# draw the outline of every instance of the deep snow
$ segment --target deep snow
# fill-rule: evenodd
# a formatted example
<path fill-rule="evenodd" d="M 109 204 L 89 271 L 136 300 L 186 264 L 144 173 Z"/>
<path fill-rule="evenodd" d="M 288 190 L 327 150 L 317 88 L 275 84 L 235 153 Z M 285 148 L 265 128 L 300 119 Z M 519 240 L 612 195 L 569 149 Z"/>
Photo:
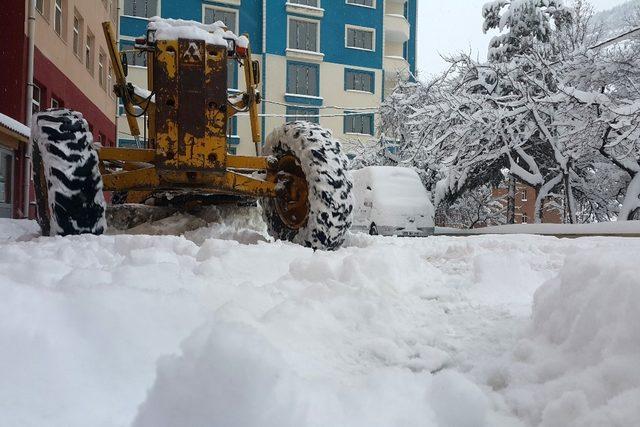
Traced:
<path fill-rule="evenodd" d="M 346 247 L 335 253 L 314 252 L 296 245 L 266 242 L 259 214 L 249 208 L 244 215 L 210 227 L 178 216 L 164 221 L 164 226 L 177 232 L 186 225 L 184 236 L 127 235 L 35 238 L 33 222 L 0 221 L 0 426 L 471 426 L 564 425 L 625 426 L 640 423 L 640 375 L 636 365 L 640 357 L 640 267 L 636 261 L 640 239 L 590 238 L 571 240 L 529 236 L 434 237 L 426 239 L 375 238 L 350 234 Z"/>

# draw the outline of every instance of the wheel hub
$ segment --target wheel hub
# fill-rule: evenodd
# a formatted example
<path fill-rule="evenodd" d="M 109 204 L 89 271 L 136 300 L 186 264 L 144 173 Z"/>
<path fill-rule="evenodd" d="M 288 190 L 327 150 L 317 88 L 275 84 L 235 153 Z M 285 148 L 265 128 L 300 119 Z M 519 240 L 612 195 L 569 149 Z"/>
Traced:
<path fill-rule="evenodd" d="M 296 229 L 303 227 L 306 223 L 309 215 L 308 186 L 305 175 L 296 157 L 292 155 L 287 155 L 278 160 L 277 173 L 275 177 L 276 187 L 276 197 L 275 202 L 277 212 L 281 219 L 289 228 Z"/>

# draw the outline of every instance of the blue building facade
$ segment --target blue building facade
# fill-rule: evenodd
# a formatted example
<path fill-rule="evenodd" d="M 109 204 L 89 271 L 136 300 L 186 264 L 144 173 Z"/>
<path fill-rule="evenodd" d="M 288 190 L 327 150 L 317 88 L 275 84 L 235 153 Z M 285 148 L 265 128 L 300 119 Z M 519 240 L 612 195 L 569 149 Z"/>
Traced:
<path fill-rule="evenodd" d="M 253 55 L 261 62 L 262 78 L 261 93 L 265 101 L 261 105 L 263 133 L 289 120 L 301 118 L 319 123 L 345 142 L 368 141 L 376 134 L 376 110 L 400 77 L 405 79 L 416 72 L 416 34 L 417 0 L 134 0 L 121 0 L 120 33 L 121 48 L 132 46 L 135 38 L 145 33 L 148 17 L 157 15 L 166 18 L 185 19 L 208 23 L 221 20 L 234 32 L 249 35 Z M 239 116 L 233 123 L 234 134 L 232 151 L 241 154 L 251 154 L 252 146 L 248 121 Z M 146 83 L 143 58 L 131 54 L 129 61 L 133 68 L 132 79 L 143 87 Z M 244 85 L 235 70 L 228 83 L 232 89 L 242 90 Z M 123 145 L 127 144 L 127 136 L 123 133 L 120 138 Z"/>

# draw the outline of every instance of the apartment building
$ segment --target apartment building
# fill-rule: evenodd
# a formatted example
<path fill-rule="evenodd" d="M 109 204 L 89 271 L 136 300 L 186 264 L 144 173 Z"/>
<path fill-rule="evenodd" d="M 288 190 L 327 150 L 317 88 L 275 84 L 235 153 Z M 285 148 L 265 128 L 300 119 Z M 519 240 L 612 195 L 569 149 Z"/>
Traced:
<path fill-rule="evenodd" d="M 536 209 L 536 201 L 538 194 L 538 190 L 528 185 L 518 182 L 515 187 L 514 214 L 514 223 L 519 224 L 535 223 Z M 563 222 L 563 202 L 553 197 L 547 197 L 543 203 L 540 221 L 544 223 L 558 224 Z M 507 217 L 506 208 L 508 204 L 508 188 L 502 186 L 492 191 L 493 197 L 500 202 L 503 207 L 504 215 L 504 220 L 500 222 L 507 222 Z"/>
<path fill-rule="evenodd" d="M 135 38 L 144 35 L 148 17 L 157 16 L 193 20 L 206 23 L 223 21 L 231 31 L 249 35 L 254 57 L 260 61 L 262 72 L 260 88 L 264 101 L 261 105 L 263 136 L 270 130 L 290 120 L 303 119 L 315 122 L 329 129 L 348 146 L 355 141 L 369 141 L 376 133 L 376 112 L 385 96 L 395 85 L 398 78 L 409 78 L 410 73 L 415 73 L 417 0 L 221 0 L 213 1 L 191 0 L 120 0 L 120 48 L 132 50 Z M 254 150 L 246 117 L 232 118 L 231 153 L 253 154 Z M 145 58 L 130 51 L 128 55 L 130 80 L 146 88 Z M 119 121 L 118 144 L 125 146 L 134 144 L 123 116 Z M 234 69 L 229 76 L 229 87 L 233 90 L 244 90 L 243 75 Z"/>
<path fill-rule="evenodd" d="M 35 45 L 33 101 L 30 106 L 33 112 L 51 108 L 65 107 L 82 112 L 87 120 L 95 140 L 107 146 L 114 146 L 117 138 L 115 129 L 117 106 L 116 98 L 112 93 L 112 76 L 101 22 L 110 21 L 117 24 L 117 0 L 35 0 L 35 22 L 34 41 Z M 26 121 L 28 50 L 28 20 L 29 0 L 3 2 L 0 11 L 0 19 L 3 24 L 2 38 L 4 42 L 0 46 L 0 55 L 3 59 L 3 65 L 0 70 L 0 113 L 22 123 Z M 26 143 L 14 149 L 11 154 L 12 187 L 13 199 L 12 215 L 16 217 L 35 216 L 35 204 L 31 204 L 29 213 L 23 212 L 23 203 Z"/>

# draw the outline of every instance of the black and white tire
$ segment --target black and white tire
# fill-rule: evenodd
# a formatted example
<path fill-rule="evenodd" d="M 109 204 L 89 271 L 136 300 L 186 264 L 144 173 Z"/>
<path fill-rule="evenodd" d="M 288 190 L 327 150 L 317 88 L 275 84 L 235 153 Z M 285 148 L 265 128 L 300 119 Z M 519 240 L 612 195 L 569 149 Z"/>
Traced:
<path fill-rule="evenodd" d="M 93 146 L 93 139 L 87 123 L 82 114 L 64 109 L 47 111 L 33 115 L 32 128 L 33 167 L 38 219 L 43 235 L 102 234 L 106 229 L 106 204 L 103 192 L 103 184 L 99 169 L 99 162 L 97 153 Z"/>
<path fill-rule="evenodd" d="M 340 142 L 333 138 L 330 132 L 315 124 L 307 122 L 291 122 L 274 130 L 267 138 L 263 151 L 263 155 L 279 158 L 292 154 L 299 162 L 301 168 L 305 175 L 308 186 L 309 215 L 306 222 L 300 229 L 293 229 L 287 226 L 278 214 L 275 199 L 261 198 L 263 217 L 267 225 L 268 232 L 273 238 L 298 244 L 318 250 L 338 250 L 344 242 L 346 233 L 351 228 L 353 207 L 352 196 L 353 185 L 347 172 L 348 160 L 342 152 Z"/>

